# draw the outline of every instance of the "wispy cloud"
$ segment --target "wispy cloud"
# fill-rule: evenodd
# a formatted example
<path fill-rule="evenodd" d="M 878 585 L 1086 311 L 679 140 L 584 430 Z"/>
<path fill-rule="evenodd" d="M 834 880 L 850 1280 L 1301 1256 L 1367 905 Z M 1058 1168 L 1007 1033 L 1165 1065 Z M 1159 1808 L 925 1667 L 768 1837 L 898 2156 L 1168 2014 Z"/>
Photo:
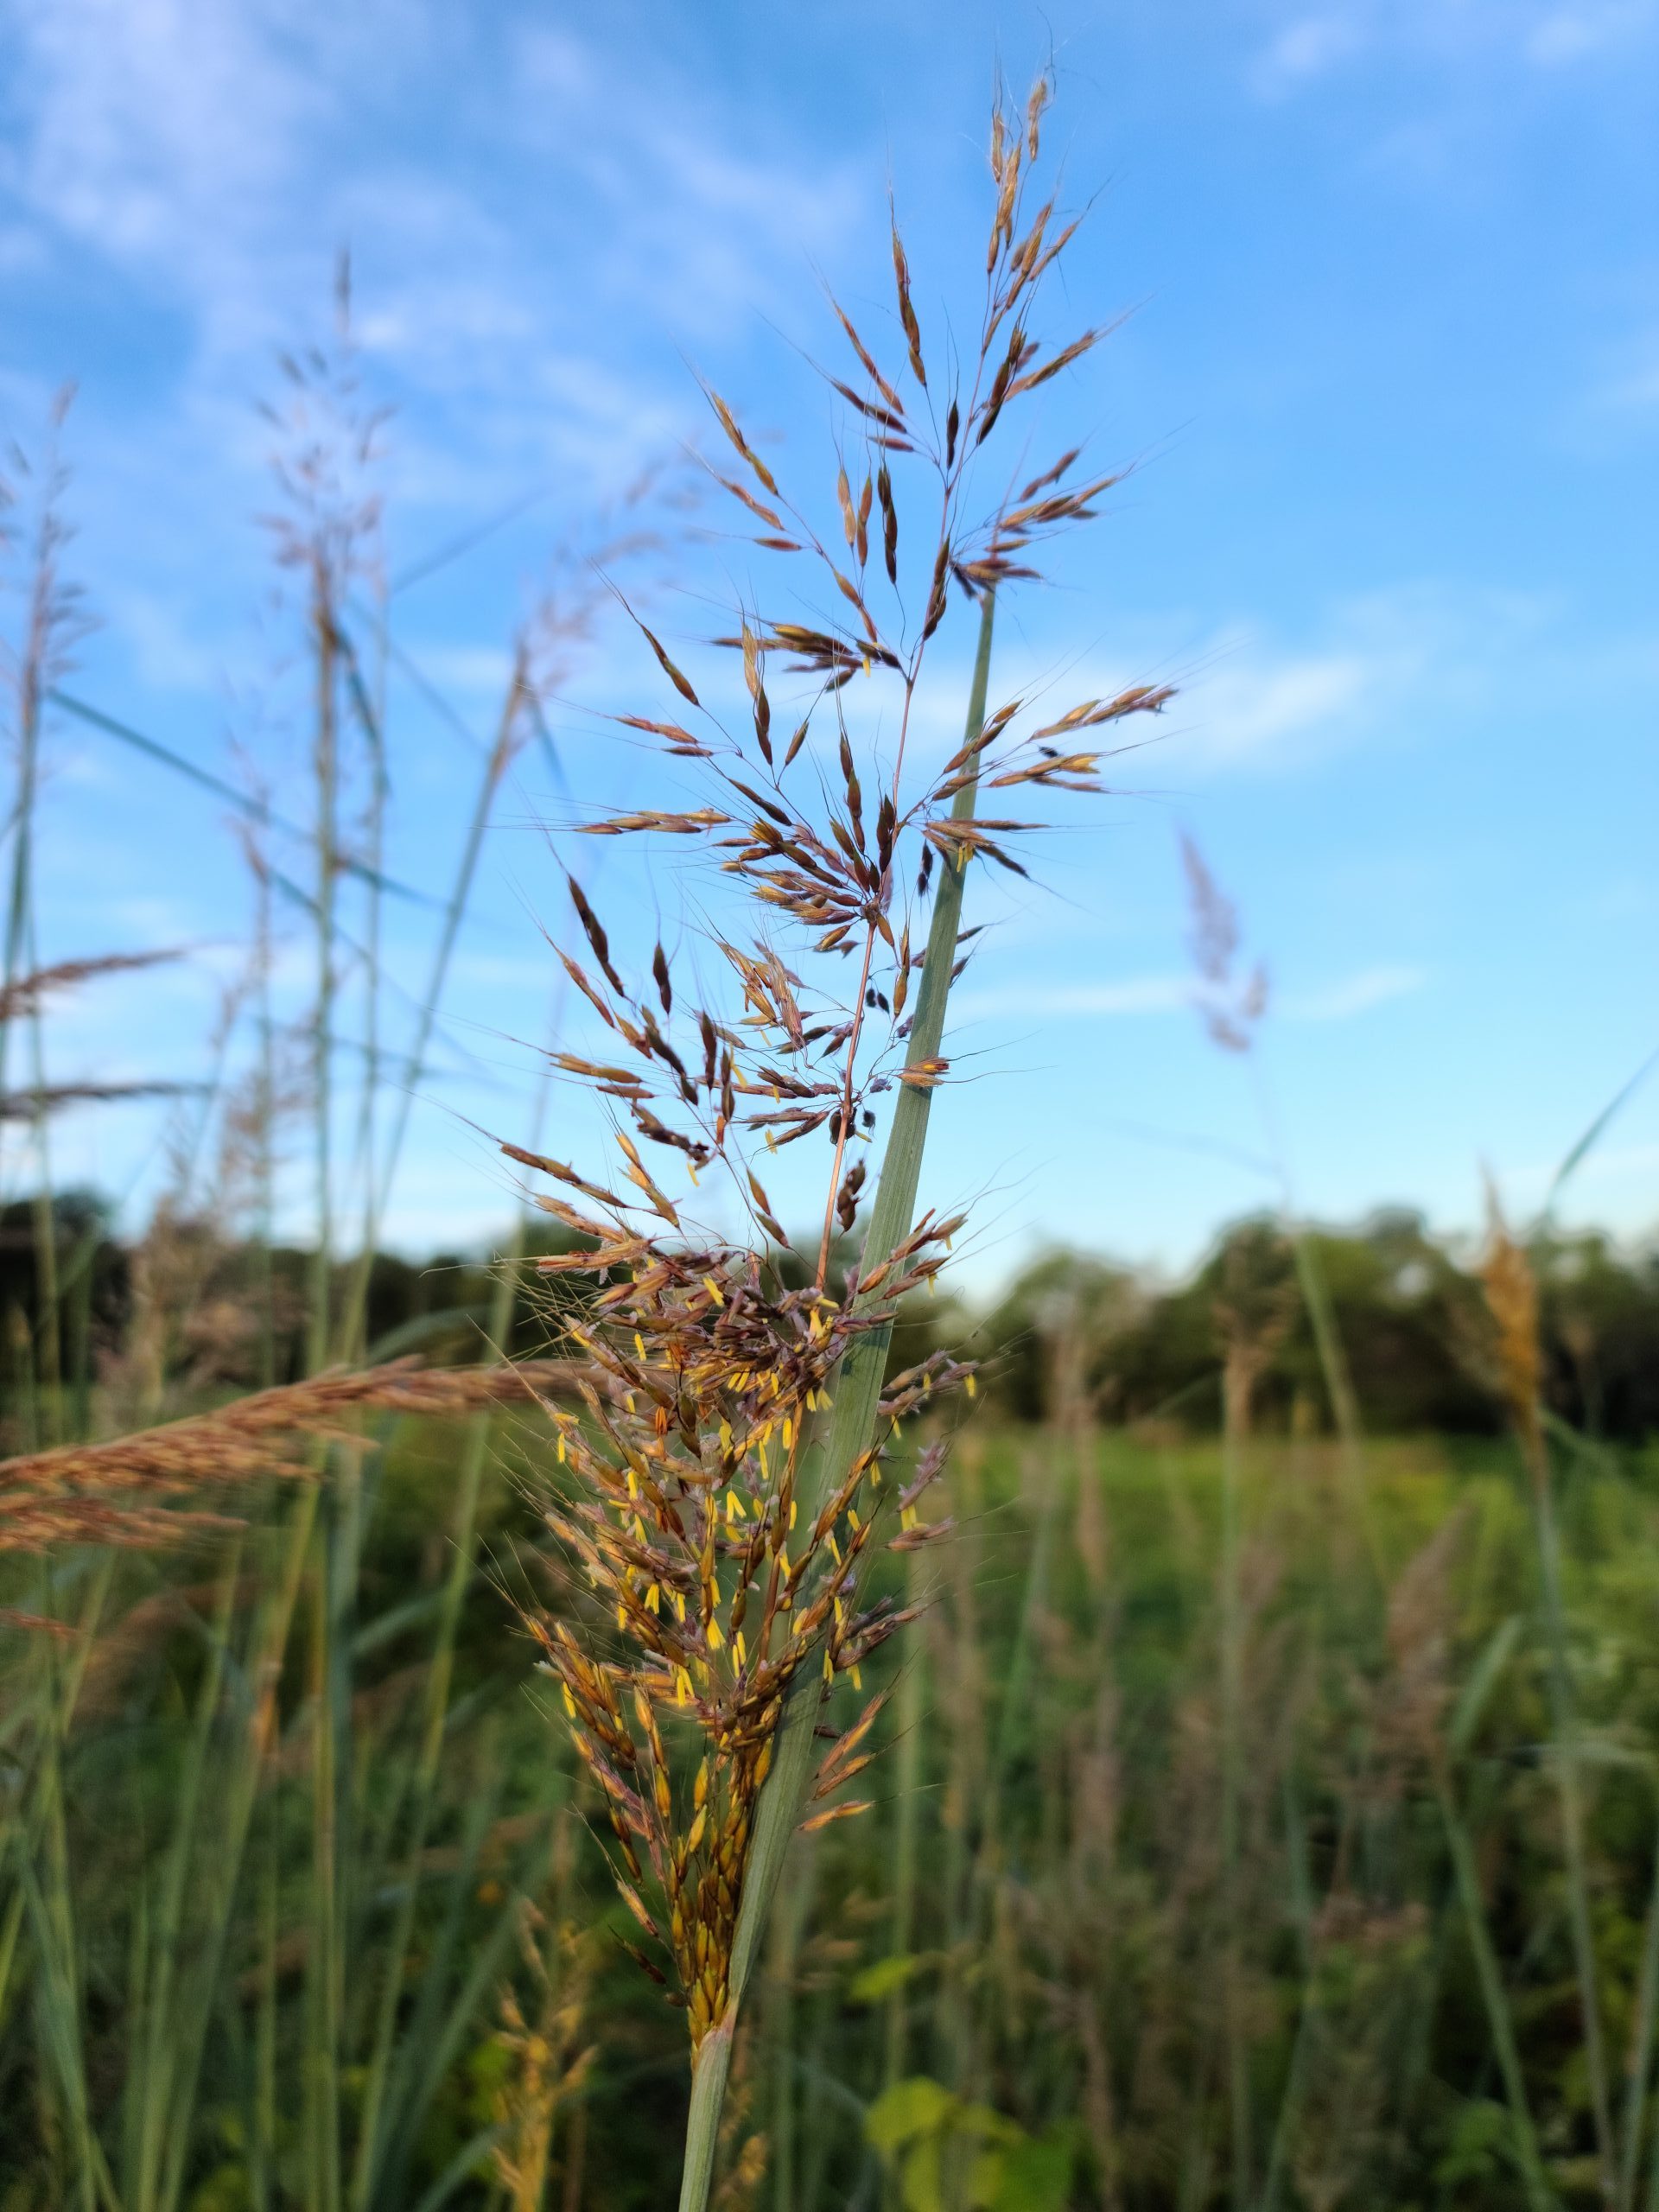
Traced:
<path fill-rule="evenodd" d="M 0 0 L 0 77 L 5 78 L 7 156 L 0 163 L 0 266 L 28 260 L 46 277 L 90 260 L 169 307 L 186 340 L 182 370 L 150 397 L 175 484 L 188 478 L 190 443 L 213 449 L 223 480 L 226 396 L 264 378 L 270 353 L 321 320 L 332 255 L 349 244 L 359 271 L 360 335 L 399 397 L 400 497 L 477 510 L 538 468 L 578 486 L 617 479 L 683 429 L 690 401 L 676 365 L 671 391 L 655 389 L 639 354 L 664 355 L 663 340 L 712 344 L 776 305 L 786 272 L 833 255 L 861 204 L 851 156 L 825 162 L 796 136 L 731 129 L 717 87 L 688 86 L 649 60 L 631 73 L 625 99 L 582 40 L 505 10 L 464 35 L 429 0 L 334 11 L 261 0 L 206 8 L 185 0 Z M 483 131 L 505 158 L 472 158 Z"/>
<path fill-rule="evenodd" d="M 952 1002 L 952 1019 L 962 1020 L 1014 1015 L 1040 1020 L 1080 1017 L 1117 1017 L 1190 1010 L 1195 1003 L 1195 987 L 1190 976 L 1155 974 L 1112 982 L 1026 987 L 1013 985 L 958 992 Z"/>
<path fill-rule="evenodd" d="M 1367 42 L 1366 29 L 1356 11 L 1301 15 L 1276 31 L 1256 58 L 1251 77 L 1255 89 L 1265 97 L 1283 96 L 1330 73 L 1363 50 Z"/>
<path fill-rule="evenodd" d="M 1365 968 L 1321 987 L 1287 994 L 1279 1000 L 1275 1011 L 1283 1019 L 1300 1023 L 1329 1023 L 1346 1020 L 1422 990 L 1427 981 L 1427 972 L 1419 967 L 1401 963 L 1385 963 Z"/>
<path fill-rule="evenodd" d="M 961 993 L 953 1003 L 953 1017 L 963 1020 L 992 1016 L 1042 1020 L 1195 1014 L 1205 1004 L 1205 988 L 1188 973 L 1154 973 L 1109 982 L 1046 985 L 1034 988 L 1007 985 Z M 1351 1020 L 1422 988 L 1427 978 L 1421 969 L 1399 963 L 1371 965 L 1320 986 L 1274 997 L 1270 1014 L 1294 1023 L 1332 1023 Z"/>
<path fill-rule="evenodd" d="M 1185 689 L 1185 707 L 1192 723 L 1191 743 L 1182 745 L 1183 766 L 1197 762 L 1211 771 L 1303 760 L 1312 751 L 1330 749 L 1375 709 L 1382 694 L 1396 689 L 1403 673 L 1401 651 L 1337 645 L 1298 652 L 1276 648 L 1258 632 L 1241 628 L 1218 638 L 1211 650 L 1212 666 Z"/>
<path fill-rule="evenodd" d="M 1254 60 L 1252 84 L 1266 98 L 1288 97 L 1363 60 L 1393 56 L 1449 67 L 1498 54 L 1545 73 L 1619 55 L 1646 40 L 1659 24 L 1656 0 L 1341 0 L 1341 5 L 1296 8 L 1272 30 Z"/>
<path fill-rule="evenodd" d="M 1182 782 L 1294 772 L 1368 746 L 1406 741 L 1484 701 L 1525 662 L 1536 668 L 1555 650 L 1556 609 L 1537 594 L 1484 590 L 1426 579 L 1344 598 L 1294 638 L 1260 622 L 1242 620 L 1222 626 L 1188 656 L 1162 655 L 1159 668 L 1175 676 L 1179 696 L 1165 719 L 1169 738 L 1159 755 L 1161 772 L 1177 772 Z M 1144 671 L 1124 664 L 1121 681 L 1144 680 Z"/>
<path fill-rule="evenodd" d="M 1601 373 L 1592 379 L 1585 412 L 1586 422 L 1596 429 L 1646 428 L 1659 416 L 1659 327 L 1650 325 L 1639 329 L 1610 349 Z"/>

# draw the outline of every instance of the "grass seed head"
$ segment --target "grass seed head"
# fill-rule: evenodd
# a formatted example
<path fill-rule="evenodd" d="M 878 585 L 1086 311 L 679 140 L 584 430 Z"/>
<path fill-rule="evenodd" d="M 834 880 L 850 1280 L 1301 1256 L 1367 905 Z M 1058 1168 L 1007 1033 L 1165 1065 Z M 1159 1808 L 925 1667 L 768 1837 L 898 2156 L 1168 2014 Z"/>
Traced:
<path fill-rule="evenodd" d="M 714 935 L 714 976 L 687 990 L 659 942 L 637 991 L 590 901 L 570 885 L 591 967 L 560 955 L 604 1027 L 603 1059 L 560 1051 L 556 1071 L 607 1102 L 626 1167 L 616 1187 L 509 1146 L 510 1155 L 582 1198 L 539 1198 L 579 1244 L 542 1262 L 549 1274 L 591 1280 L 585 1304 L 565 1324 L 593 1378 L 583 1416 L 560 1425 L 561 1474 L 546 1518 L 592 1592 L 587 1633 L 534 1613 L 529 1620 L 595 1782 L 650 1970 L 677 1986 L 695 2046 L 722 2023 L 756 1808 L 785 1708 L 795 1688 L 849 1678 L 908 1616 L 864 1590 L 874 1545 L 930 1541 L 915 1507 L 943 1455 L 929 1450 L 906 1485 L 883 1485 L 882 1463 L 903 1421 L 932 1413 L 972 1370 L 941 1353 L 888 1380 L 874 1443 L 842 1475 L 824 1464 L 825 1422 L 848 1353 L 938 1274 L 959 1219 L 925 1215 L 887 1249 L 865 1249 L 843 1284 L 830 1270 L 836 1236 L 855 1236 L 879 1098 L 929 1093 L 950 1077 L 949 1058 L 913 1039 L 911 881 L 918 904 L 981 858 L 1024 874 L 1008 845 L 1034 824 L 971 816 L 981 780 L 1029 790 L 1095 790 L 1098 753 L 1046 746 L 1162 706 L 1167 692 L 1144 686 L 1027 731 L 1013 704 L 942 772 L 906 774 L 911 715 L 953 577 L 972 602 L 1025 575 L 1049 537 L 1089 516 L 1112 478 L 1071 485 L 1072 452 L 984 518 L 972 492 L 976 456 L 1023 397 L 1088 352 L 1095 332 L 1046 353 L 1036 328 L 1040 278 L 1071 232 L 1048 241 L 1052 205 L 1028 221 L 1020 210 L 1047 90 L 1040 86 L 1023 116 L 994 125 L 996 209 L 981 331 L 965 361 L 930 364 L 896 218 L 889 234 L 900 328 L 921 410 L 837 306 L 865 386 L 827 379 L 850 413 L 822 511 L 759 456 L 725 398 L 706 396 L 749 481 L 715 474 L 768 553 L 816 560 L 824 588 L 816 622 L 753 605 L 714 646 L 740 657 L 752 715 L 728 728 L 643 624 L 644 639 L 694 723 L 623 715 L 709 779 L 710 804 L 690 810 L 640 810 L 588 825 L 601 835 L 673 835 L 701 847 L 747 903 L 750 923 Z M 815 1139 L 829 1147 L 816 1260 L 795 1258 L 757 1159 Z M 664 1185 L 676 1163 L 720 1179 L 750 1226 L 746 1238 L 714 1236 Z M 879 758 L 842 696 L 855 683 L 892 691 L 893 753 Z M 779 762 L 772 741 L 769 671 L 779 664 L 807 690 L 806 709 Z M 817 722 L 830 721 L 822 779 L 790 774 Z M 868 1707 L 830 1783 L 851 1779 Z M 879 506 L 882 563 L 868 566 L 868 530 Z M 883 1503 L 897 1493 L 896 1530 L 883 1525 Z"/>

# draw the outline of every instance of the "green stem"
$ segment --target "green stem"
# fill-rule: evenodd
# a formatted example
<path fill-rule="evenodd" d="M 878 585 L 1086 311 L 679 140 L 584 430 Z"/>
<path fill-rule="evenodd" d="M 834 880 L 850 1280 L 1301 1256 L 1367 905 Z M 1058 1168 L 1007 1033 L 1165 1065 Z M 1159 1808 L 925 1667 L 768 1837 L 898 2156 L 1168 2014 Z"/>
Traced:
<path fill-rule="evenodd" d="M 908 1958 L 914 1939 L 921 1770 L 921 1729 L 925 1694 L 925 1650 L 919 1637 L 902 1667 L 899 1683 L 896 1719 L 898 1767 L 895 1786 L 897 1824 L 893 1848 L 892 1955 L 896 1958 Z M 907 2063 L 908 1988 L 902 1981 L 887 1999 L 883 2084 L 888 2089 L 905 2075 Z M 915 1554 L 907 1558 L 906 1605 L 916 1605 L 921 1598 L 920 1573 Z"/>
<path fill-rule="evenodd" d="M 330 1500 L 312 1572 L 311 1675 L 312 1772 L 312 1866 L 306 2096 L 312 2167 L 308 2205 L 314 2212 L 339 2212 L 340 2146 L 339 2083 L 343 1979 L 339 1924 L 339 1745 L 331 1660 L 333 1610 L 331 1526 L 335 1510 Z"/>
<path fill-rule="evenodd" d="M 355 2212 L 365 2212 L 372 2202 L 388 2139 L 386 2104 L 398 2019 L 421 1887 L 421 1868 L 442 1762 L 461 1615 L 476 1564 L 478 1511 L 487 1453 L 491 1416 L 482 1411 L 471 1415 L 462 1460 L 450 1564 L 442 1598 L 435 1649 L 426 1678 L 423 1726 L 408 1829 L 408 1872 L 389 1945 L 365 2086 L 350 2202 Z M 507 1346 L 526 1243 L 526 1221 L 520 1213 L 510 1250 L 498 1270 L 489 1324 L 490 1342 L 501 1353 Z"/>
<path fill-rule="evenodd" d="M 1634 2212 L 1641 2153 L 1647 2089 L 1652 2065 L 1659 1983 L 1659 1845 L 1656 1846 L 1637 1987 L 1637 2004 L 1627 2066 L 1618 2189 L 1619 2212 Z M 1651 2203 L 1659 2191 L 1659 2158 L 1656 2158 L 1649 2196 Z"/>
<path fill-rule="evenodd" d="M 318 789 L 316 917 L 318 969 L 315 1060 L 315 1110 L 316 1241 L 313 1268 L 309 1363 L 312 1373 L 327 1366 L 331 1350 L 332 1203 L 332 1036 L 335 982 L 334 948 L 339 760 L 336 704 L 336 628 L 328 583 L 320 558 L 315 579 L 313 615 L 316 662 L 316 766 Z"/>
<path fill-rule="evenodd" d="M 1582 2017 L 1586 2069 L 1595 2132 L 1600 2191 L 1610 2206 L 1617 2192 L 1609 2089 L 1589 1900 L 1573 1705 L 1567 1658 L 1565 1615 L 1548 1449 L 1540 1423 L 1535 1419 L 1523 1428 L 1521 1439 L 1532 1489 L 1548 1640 L 1548 1685 L 1567 1874 L 1567 1906 Z"/>
<path fill-rule="evenodd" d="M 1247 1355 L 1230 1355 L 1224 1376 L 1224 1433 L 1222 1476 L 1221 1648 L 1222 1797 L 1221 1835 L 1224 1954 L 1224 1999 L 1231 2168 L 1231 2202 L 1236 2212 L 1244 2212 L 1251 2199 L 1251 2158 L 1249 2056 L 1243 2025 L 1241 1815 L 1243 1775 L 1243 1620 L 1241 1580 L 1241 1539 L 1243 1462 L 1249 1420 L 1250 1376 Z"/>
<path fill-rule="evenodd" d="M 1526 2091 L 1510 2011 L 1488 1927 L 1473 1848 L 1444 1771 L 1435 1773 L 1436 1793 L 1495 2054 L 1510 2109 L 1516 2152 L 1531 2212 L 1556 2212 L 1556 2199 L 1545 2174 Z"/>
<path fill-rule="evenodd" d="M 360 1331 L 372 1261 L 406 1136 L 411 1109 L 425 1077 L 427 1056 L 454 948 L 467 906 L 495 797 L 513 754 L 518 721 L 529 696 L 522 646 L 514 664 L 494 742 L 482 774 L 425 990 L 417 1012 L 416 1031 L 399 1078 L 390 1128 L 372 1192 L 362 1252 L 350 1288 L 343 1325 L 346 1342 L 352 1342 Z"/>
<path fill-rule="evenodd" d="M 760 1795 L 728 1973 L 728 2007 L 719 2026 L 704 2037 L 695 2062 L 679 2212 L 705 2212 L 737 2014 L 754 1964 L 785 1859 L 810 1787 L 821 1685 L 798 1677 L 776 1734 L 771 1772 Z M 827 1437 L 817 1442 L 804 1473 L 800 1503 L 804 1515 L 811 1515 L 873 1440 L 891 1332 L 890 1324 L 859 1335 L 836 1371 Z M 866 1249 L 883 1257 L 901 1243 L 912 1227 L 930 1111 L 931 1086 L 901 1084 L 871 1217 Z M 966 856 L 942 866 L 907 1054 L 909 1065 L 938 1056 L 958 939 Z M 986 594 L 967 719 L 967 741 L 971 744 L 983 727 L 993 628 L 994 597 Z M 953 819 L 970 818 L 976 798 L 976 780 L 968 781 L 952 803 Z"/>

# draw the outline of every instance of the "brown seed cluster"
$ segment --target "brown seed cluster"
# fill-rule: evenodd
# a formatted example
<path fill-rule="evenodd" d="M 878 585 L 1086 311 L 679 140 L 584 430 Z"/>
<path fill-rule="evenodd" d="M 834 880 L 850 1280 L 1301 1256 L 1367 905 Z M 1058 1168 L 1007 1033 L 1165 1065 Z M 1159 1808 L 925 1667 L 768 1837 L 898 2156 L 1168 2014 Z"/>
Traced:
<path fill-rule="evenodd" d="M 564 1472 L 547 1519 L 586 1574 L 606 1629 L 582 1637 L 564 1618 L 531 1618 L 615 1833 L 619 1885 L 647 1944 L 640 1960 L 687 2005 L 694 2044 L 721 2021 L 756 1804 L 792 1682 L 849 1675 L 906 1616 L 861 1587 L 884 1503 L 882 1462 L 900 1422 L 971 1375 L 943 1354 L 887 1382 L 875 1438 L 830 1460 L 826 1415 L 848 1351 L 939 1272 L 959 1219 L 927 1216 L 863 1253 L 839 1286 L 830 1266 L 835 1236 L 855 1233 L 881 1093 L 932 1090 L 950 1073 L 943 1054 L 909 1048 L 930 890 L 977 857 L 1024 874 L 1007 840 L 1035 825 L 972 813 L 980 787 L 1097 791 L 1101 753 L 1077 741 L 1164 704 L 1167 690 L 1141 685 L 1023 730 L 1021 701 L 1002 706 L 938 770 L 907 786 L 904 769 L 914 699 L 954 582 L 970 605 L 1033 570 L 1032 550 L 1064 526 L 1089 518 L 1115 476 L 1073 484 L 1074 450 L 976 518 L 976 461 L 1005 412 L 1090 350 L 1096 330 L 1046 354 L 1031 321 L 1039 282 L 1076 229 L 1025 203 L 1048 91 L 1042 82 L 1019 118 L 998 110 L 990 149 L 995 197 L 978 348 L 930 369 L 907 257 L 894 224 L 891 251 L 906 367 L 890 375 L 843 308 L 834 308 L 863 380 L 827 379 L 847 409 L 821 530 L 810 499 L 785 487 L 719 393 L 706 394 L 738 466 L 718 478 L 761 550 L 814 564 L 827 613 L 810 617 L 798 574 L 789 616 L 748 609 L 715 645 L 741 658 L 743 711 L 723 720 L 655 633 L 632 617 L 688 719 L 620 716 L 709 778 L 709 804 L 688 811 L 638 810 L 585 824 L 589 835 L 658 834 L 701 842 L 747 899 L 751 931 L 711 931 L 713 988 L 682 988 L 659 943 L 644 988 L 630 989 L 591 899 L 569 883 L 586 952 L 558 956 L 604 1030 L 594 1052 L 558 1052 L 556 1070 L 607 1102 L 619 1155 L 613 1180 L 508 1145 L 507 1154 L 557 1185 L 537 1201 L 575 1240 L 543 1268 L 595 1281 L 568 1331 L 594 1374 L 582 1412 L 552 1408 Z M 830 1148 L 815 1262 L 780 1267 L 786 1233 L 759 1170 L 766 1154 L 817 1136 Z M 753 1227 L 747 1242 L 702 1232 L 669 1183 L 720 1176 Z M 853 683 L 887 687 L 894 738 L 880 757 L 856 737 L 845 711 Z M 903 1547 L 926 1540 L 917 1506 L 943 1455 L 923 1452 L 882 1535 Z M 869 1707 L 819 1776 L 827 1791 L 861 1767 Z"/>
<path fill-rule="evenodd" d="M 217 1410 L 100 1443 L 68 1446 L 0 1461 L 0 1551 L 45 1551 L 63 1544 L 97 1543 L 145 1548 L 177 1541 L 193 1531 L 227 1525 L 222 1515 L 174 1507 L 168 1501 L 270 1475 L 305 1476 L 309 1470 L 292 1454 L 299 1436 L 361 1441 L 343 1424 L 362 1411 L 451 1415 L 486 1404 L 570 1389 L 577 1379 L 575 1369 L 559 1361 L 431 1370 L 408 1359 L 356 1372 L 333 1372 L 245 1397 Z"/>

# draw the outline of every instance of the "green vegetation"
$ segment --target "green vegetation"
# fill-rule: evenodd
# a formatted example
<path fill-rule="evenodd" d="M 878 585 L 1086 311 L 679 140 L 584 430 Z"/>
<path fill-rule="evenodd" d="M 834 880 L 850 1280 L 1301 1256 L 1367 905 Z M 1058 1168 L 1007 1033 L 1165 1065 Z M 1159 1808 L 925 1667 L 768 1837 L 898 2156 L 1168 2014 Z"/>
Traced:
<path fill-rule="evenodd" d="M 1557 1815 L 1548 1644 L 1523 1473 L 1501 1440 L 1376 1442 L 1366 1452 L 1382 1582 L 1344 1508 L 1337 1453 L 1319 1438 L 1255 1437 L 1241 1476 L 1241 1694 L 1224 1709 L 1217 1606 L 1224 1505 L 1217 1443 L 1201 1435 L 1103 1428 L 1076 1412 L 1068 1422 L 969 1429 L 945 1483 L 957 1532 L 932 1557 L 924 1643 L 899 1660 L 868 1813 L 813 1837 L 790 1877 L 785 1936 L 770 1945 L 738 2067 L 741 2140 L 768 2139 L 758 2205 L 953 2204 L 971 2171 L 992 2204 L 1189 2206 L 1230 2202 L 1221 1814 L 1229 1710 L 1241 1775 L 1236 1875 L 1251 2204 L 1500 2207 L 1522 2200 L 1530 2129 L 1545 2202 L 1595 2202 L 1594 2135 Z M 315 1751 L 320 1694 L 300 1623 L 247 1809 L 250 1717 L 290 1552 L 280 1522 L 224 1552 L 66 1563 L 29 1595 L 82 1633 L 8 1637 L 3 2175 L 5 2205 L 508 2204 L 499 2155 L 518 2139 L 540 2080 L 553 2126 L 549 2204 L 660 2205 L 677 2183 L 683 2035 L 619 1946 L 631 1927 L 589 1832 L 597 1799 L 537 1709 L 530 1653 L 495 1586 L 531 1523 L 507 1469 L 524 1447 L 499 1432 L 480 1503 L 480 1568 L 467 1577 L 423 1836 L 409 1835 L 442 1624 L 461 1428 L 393 1433 L 373 1461 L 340 1757 L 340 1817 L 353 1840 L 339 1916 L 343 2005 L 339 2169 L 318 2178 L 303 2085 L 317 2038 Z M 1651 1456 L 1563 1447 L 1555 1464 L 1599 1998 L 1619 2095 L 1652 2031 L 1659 1474 Z M 1639 2073 L 1622 2149 L 1643 2206 L 1652 2188 L 1651 2064 Z M 382 2149 L 365 2153 L 386 1981 L 397 1938 L 404 1950 L 381 2079 Z"/>

